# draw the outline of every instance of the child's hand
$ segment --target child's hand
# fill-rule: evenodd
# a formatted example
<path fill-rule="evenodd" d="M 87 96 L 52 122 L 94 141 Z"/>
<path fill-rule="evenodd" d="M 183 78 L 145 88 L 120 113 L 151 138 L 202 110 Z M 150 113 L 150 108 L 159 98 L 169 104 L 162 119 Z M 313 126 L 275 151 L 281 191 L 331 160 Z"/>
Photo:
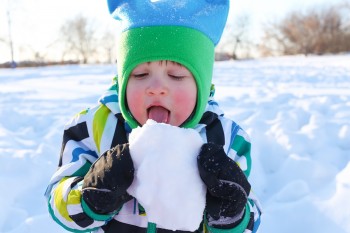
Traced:
<path fill-rule="evenodd" d="M 132 199 L 132 198 L 126 191 L 131 184 L 134 178 L 134 169 L 133 162 L 130 155 L 128 143 L 123 145 L 119 145 L 107 151 L 97 159 L 85 176 L 82 191 L 82 195 L 83 199 L 87 204 L 91 210 L 98 214 L 105 214 L 112 213 L 119 209 L 124 203 Z"/>
<path fill-rule="evenodd" d="M 235 162 L 227 156 L 223 149 L 223 147 L 212 143 L 207 143 L 202 146 L 198 159 L 198 167 L 201 178 L 207 187 L 206 208 L 210 225 L 210 219 L 217 220 L 222 218 L 229 218 L 231 219 L 230 223 L 237 222 L 241 219 L 244 213 L 245 207 L 250 190 L 250 185 L 243 172 Z"/>

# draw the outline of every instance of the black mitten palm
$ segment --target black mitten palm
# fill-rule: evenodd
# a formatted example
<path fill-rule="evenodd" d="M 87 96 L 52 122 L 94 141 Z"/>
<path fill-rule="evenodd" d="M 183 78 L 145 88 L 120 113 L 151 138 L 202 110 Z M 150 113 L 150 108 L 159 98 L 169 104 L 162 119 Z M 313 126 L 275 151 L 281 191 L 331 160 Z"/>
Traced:
<path fill-rule="evenodd" d="M 85 176 L 82 189 L 82 197 L 91 210 L 98 214 L 105 214 L 112 213 L 119 209 L 124 203 L 132 199 L 132 198 L 126 191 L 131 184 L 134 178 L 134 168 L 130 153 L 128 144 L 119 145 L 107 151 L 97 159 Z"/>
<path fill-rule="evenodd" d="M 242 217 L 250 190 L 250 185 L 246 177 L 243 172 L 235 162 L 227 156 L 222 146 L 211 143 L 205 143 L 202 147 L 199 155 L 197 159 L 200 176 L 207 187 L 206 207 L 207 215 L 217 221 L 221 217 L 236 219 L 238 221 Z"/>

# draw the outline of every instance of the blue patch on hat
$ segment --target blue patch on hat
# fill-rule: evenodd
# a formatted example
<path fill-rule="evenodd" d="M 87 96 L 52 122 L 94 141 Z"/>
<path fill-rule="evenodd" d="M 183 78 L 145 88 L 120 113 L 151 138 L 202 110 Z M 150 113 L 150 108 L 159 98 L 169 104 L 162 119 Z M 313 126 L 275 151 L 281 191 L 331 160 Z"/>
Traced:
<path fill-rule="evenodd" d="M 109 10 L 114 19 L 121 20 L 123 32 L 124 31 L 134 28 L 149 26 L 164 26 L 168 25 L 189 27 L 200 31 L 210 38 L 215 46 L 219 42 L 226 22 L 229 10 L 229 0 L 107 0 Z"/>

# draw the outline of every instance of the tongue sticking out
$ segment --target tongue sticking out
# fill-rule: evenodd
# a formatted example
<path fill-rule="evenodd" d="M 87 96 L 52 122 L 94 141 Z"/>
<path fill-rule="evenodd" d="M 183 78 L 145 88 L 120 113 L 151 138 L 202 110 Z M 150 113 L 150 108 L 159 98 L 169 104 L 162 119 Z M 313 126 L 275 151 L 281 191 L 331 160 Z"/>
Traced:
<path fill-rule="evenodd" d="M 168 110 L 160 106 L 154 106 L 149 109 L 148 118 L 153 120 L 159 123 L 166 123 L 168 122 L 169 112 Z"/>

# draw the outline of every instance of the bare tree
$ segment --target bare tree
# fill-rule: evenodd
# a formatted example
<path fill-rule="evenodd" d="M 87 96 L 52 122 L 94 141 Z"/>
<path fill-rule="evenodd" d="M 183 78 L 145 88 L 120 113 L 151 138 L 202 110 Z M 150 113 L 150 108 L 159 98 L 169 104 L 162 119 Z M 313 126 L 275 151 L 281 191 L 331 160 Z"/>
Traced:
<path fill-rule="evenodd" d="M 225 30 L 227 33 L 224 37 L 222 42 L 221 45 L 225 51 L 229 51 L 230 56 L 234 59 L 238 59 L 240 56 L 239 54 L 245 53 L 243 52 L 249 53 L 249 47 L 251 43 L 249 42 L 248 33 L 250 25 L 250 20 L 248 15 L 242 14 L 233 20 L 233 22 L 229 22 Z"/>
<path fill-rule="evenodd" d="M 345 48 L 344 50 L 346 51 L 350 51 L 350 2 L 348 1 L 339 6 L 342 8 L 343 23 L 342 28 L 343 26 L 343 30 L 345 33 L 345 35 L 343 39 L 342 44 L 343 44 Z"/>
<path fill-rule="evenodd" d="M 8 45 L 10 49 L 11 59 L 11 67 L 14 68 L 16 67 L 16 64 L 14 60 L 14 54 L 12 32 L 12 20 L 11 15 L 10 4 L 8 4 L 7 13 L 6 11 L 7 15 L 8 31 Z"/>
<path fill-rule="evenodd" d="M 96 52 L 96 42 L 95 37 L 96 29 L 92 23 L 85 17 L 81 15 L 67 21 L 61 28 L 60 33 L 60 37 L 65 45 L 65 49 L 64 54 L 75 54 L 79 60 L 80 58 L 85 65 L 88 61 L 88 60 L 94 57 Z"/>
<path fill-rule="evenodd" d="M 270 24 L 265 28 L 262 49 L 263 53 L 267 54 L 269 50 L 272 55 L 275 52 L 283 54 L 302 54 L 306 55 L 311 54 L 340 53 L 338 52 L 349 51 L 349 46 L 346 46 L 346 42 L 349 37 L 349 31 L 346 30 L 346 21 L 344 17 L 345 15 L 344 8 L 342 5 L 338 5 L 325 8 L 312 8 L 304 12 L 296 11 L 292 12 L 279 22 Z"/>
<path fill-rule="evenodd" d="M 102 56 L 106 59 L 102 59 L 104 60 L 108 63 L 114 63 L 115 58 L 114 53 L 116 49 L 116 41 L 115 34 L 110 31 L 106 31 L 102 36 L 99 43 L 100 47 L 102 51 L 101 52 Z"/>

